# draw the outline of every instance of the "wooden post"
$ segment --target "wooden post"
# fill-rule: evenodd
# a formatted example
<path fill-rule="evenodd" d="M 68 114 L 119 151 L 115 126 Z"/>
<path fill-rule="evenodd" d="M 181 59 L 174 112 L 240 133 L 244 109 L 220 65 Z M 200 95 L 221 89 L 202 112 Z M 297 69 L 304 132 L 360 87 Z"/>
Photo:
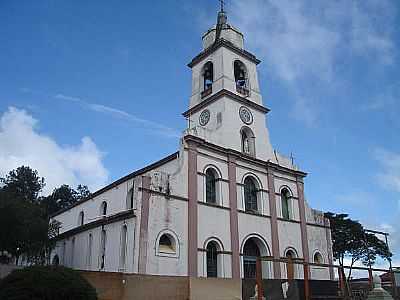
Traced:
<path fill-rule="evenodd" d="M 309 266 L 307 262 L 306 262 L 303 267 L 304 273 L 304 286 L 305 300 L 309 300 L 310 298 L 309 280 Z"/>
<path fill-rule="evenodd" d="M 398 293 L 397 294 L 397 289 L 395 277 L 395 274 L 393 270 L 391 270 L 390 273 L 391 273 L 391 277 L 393 292 L 393 298 L 396 299 L 397 299 Z"/>
<path fill-rule="evenodd" d="M 368 269 L 369 277 L 369 281 L 370 289 L 373 289 L 374 288 L 373 283 L 373 275 L 371 267 Z"/>
<path fill-rule="evenodd" d="M 293 261 L 291 257 L 288 258 L 287 267 L 287 277 L 288 281 L 290 281 L 294 279 L 294 270 Z"/>
<path fill-rule="evenodd" d="M 261 260 L 259 256 L 256 261 L 256 279 L 257 289 L 258 299 L 256 300 L 262 300 L 263 296 L 262 279 L 262 273 Z"/>

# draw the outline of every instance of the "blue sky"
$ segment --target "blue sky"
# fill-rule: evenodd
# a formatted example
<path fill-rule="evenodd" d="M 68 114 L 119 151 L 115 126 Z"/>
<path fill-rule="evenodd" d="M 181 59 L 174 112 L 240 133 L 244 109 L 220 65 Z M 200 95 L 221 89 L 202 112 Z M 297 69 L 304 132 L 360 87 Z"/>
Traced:
<path fill-rule="evenodd" d="M 190 70 L 186 65 L 201 49 L 201 36 L 215 21 L 218 1 L 178 1 L 122 1 L 111 3 L 107 1 L 0 1 L 0 175 L 23 163 L 38 169 L 48 182 L 47 191 L 65 182 L 74 185 L 81 183 L 87 184 L 94 189 L 177 150 L 179 134 L 187 125 L 181 113 L 187 109 L 190 93 Z M 259 74 L 264 104 L 272 110 L 267 117 L 273 147 L 287 156 L 292 152 L 299 166 L 309 174 L 306 180 L 306 197 L 313 208 L 348 213 L 371 228 L 390 231 L 393 248 L 400 252 L 400 234 L 397 220 L 400 216 L 400 131 L 399 2 L 394 0 L 366 1 L 306 1 L 230 0 L 227 4 L 229 22 L 245 33 L 245 47 L 260 58 Z"/>

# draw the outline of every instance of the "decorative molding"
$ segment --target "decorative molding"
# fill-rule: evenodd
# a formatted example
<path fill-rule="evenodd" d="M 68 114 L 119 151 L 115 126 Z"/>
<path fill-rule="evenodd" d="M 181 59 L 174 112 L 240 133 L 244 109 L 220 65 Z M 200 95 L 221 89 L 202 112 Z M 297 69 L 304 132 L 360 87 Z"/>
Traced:
<path fill-rule="evenodd" d="M 269 109 L 252 101 L 251 101 L 244 97 L 238 95 L 228 90 L 224 89 L 222 89 L 201 102 L 197 104 L 188 110 L 181 114 L 185 117 L 188 117 L 193 114 L 201 110 L 217 100 L 225 96 L 241 104 L 252 108 L 256 110 L 266 114 L 270 111 Z"/>
<path fill-rule="evenodd" d="M 276 198 L 275 190 L 274 175 L 274 171 L 269 165 L 267 168 L 267 182 L 268 190 L 270 191 L 269 196 L 269 206 L 271 217 L 271 224 L 272 246 L 272 254 L 275 259 L 278 259 L 280 256 L 280 248 L 279 244 L 278 225 L 277 217 Z M 281 267 L 279 262 L 274 262 L 273 265 L 274 278 L 277 279 L 281 278 Z"/>
<path fill-rule="evenodd" d="M 171 198 L 177 200 L 179 200 L 187 202 L 188 200 L 188 198 L 182 197 L 177 195 L 169 194 L 164 192 L 160 192 L 152 189 L 151 188 L 147 188 L 139 187 L 138 190 L 141 191 L 145 191 L 150 193 L 151 194 L 159 195 L 160 196 L 164 196 L 166 198 Z"/>
<path fill-rule="evenodd" d="M 212 151 L 218 154 L 223 155 L 235 157 L 236 160 L 240 160 L 247 163 L 255 165 L 255 166 L 267 169 L 274 170 L 281 172 L 287 173 L 300 178 L 307 176 L 307 173 L 297 170 L 290 169 L 279 165 L 270 161 L 265 161 L 252 157 L 247 156 L 240 152 L 232 149 L 225 148 L 221 146 L 214 144 L 208 142 L 203 139 L 193 135 L 189 134 L 183 137 L 186 142 L 197 143 L 197 145 L 206 149 L 209 151 Z"/>
<path fill-rule="evenodd" d="M 297 220 L 290 219 L 280 218 L 282 217 L 277 217 L 278 222 L 279 221 L 293 223 L 300 224 L 301 222 Z"/>
<path fill-rule="evenodd" d="M 230 208 L 228 207 L 223 206 L 216 204 L 200 201 L 198 201 L 198 204 L 201 205 L 212 207 L 219 209 L 230 210 Z"/>
<path fill-rule="evenodd" d="M 299 199 L 298 203 L 299 203 L 300 224 L 301 228 L 301 232 L 302 250 L 304 258 L 306 262 L 310 262 L 309 257 L 308 239 L 307 234 L 307 230 L 306 219 L 305 210 L 304 189 L 303 182 L 298 180 L 296 184 L 297 186 L 297 192 Z"/>
<path fill-rule="evenodd" d="M 198 210 L 197 206 L 198 190 L 197 186 L 198 182 L 197 175 L 197 143 L 193 141 L 187 141 L 189 149 L 188 150 L 188 216 L 188 276 L 194 277 L 198 277 L 198 255 L 197 251 L 198 245 Z"/>
<path fill-rule="evenodd" d="M 229 194 L 230 216 L 230 233 L 232 256 L 231 255 L 232 274 L 232 278 L 236 279 L 240 279 L 240 274 L 239 237 L 238 222 L 237 199 L 237 191 L 236 182 L 237 178 L 236 167 L 236 157 L 228 154 L 227 156 L 228 160 L 228 168 L 229 188 L 228 186 Z"/>
<path fill-rule="evenodd" d="M 315 227 L 324 228 L 330 230 L 330 226 L 324 225 L 313 223 L 307 222 L 306 224 L 307 226 L 311 226 Z"/>
<path fill-rule="evenodd" d="M 192 68 L 196 65 L 213 52 L 217 50 L 221 47 L 223 46 L 231 50 L 235 53 L 253 62 L 257 65 L 261 62 L 260 60 L 256 58 L 256 56 L 245 50 L 237 47 L 232 43 L 222 38 L 219 40 L 196 56 L 192 60 L 188 65 L 188 67 Z"/>
<path fill-rule="evenodd" d="M 142 192 L 141 209 L 140 222 L 139 245 L 139 259 L 138 263 L 139 269 L 139 273 L 146 274 L 147 257 L 148 245 L 148 230 L 149 220 L 150 199 L 150 195 L 149 191 L 151 182 L 151 178 L 146 176 L 142 176 L 142 186 L 144 189 Z"/>
<path fill-rule="evenodd" d="M 244 210 L 239 209 L 237 210 L 240 214 L 241 213 L 254 216 L 266 218 L 271 218 L 271 216 L 262 214 L 257 212 L 246 211 Z"/>

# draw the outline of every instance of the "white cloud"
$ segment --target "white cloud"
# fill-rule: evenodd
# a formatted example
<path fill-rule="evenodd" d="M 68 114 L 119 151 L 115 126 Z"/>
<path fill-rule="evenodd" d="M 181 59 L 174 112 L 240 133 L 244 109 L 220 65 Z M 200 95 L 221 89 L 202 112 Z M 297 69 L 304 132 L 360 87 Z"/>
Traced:
<path fill-rule="evenodd" d="M 103 186 L 108 180 L 108 173 L 103 165 L 102 160 L 103 155 L 97 147 L 90 137 L 83 137 L 79 145 L 71 146 L 64 146 L 60 145 L 52 138 L 43 134 L 38 131 L 38 120 L 35 119 L 24 110 L 21 110 L 14 107 L 9 107 L 7 111 L 3 113 L 0 119 L 0 176 L 3 176 L 11 170 L 23 165 L 27 165 L 34 169 L 38 170 L 39 174 L 47 179 L 44 194 L 51 192 L 55 188 L 62 184 L 68 184 L 74 187 L 79 184 L 86 184 L 93 191 Z"/>
<path fill-rule="evenodd" d="M 392 152 L 382 148 L 377 148 L 374 152 L 375 159 L 381 164 L 382 170 L 377 176 L 380 183 L 384 188 L 398 192 L 400 192 L 400 153 Z"/>
<path fill-rule="evenodd" d="M 245 35 L 246 43 L 263 58 L 269 72 L 285 82 L 292 93 L 295 102 L 293 106 L 294 117 L 303 120 L 309 125 L 315 122 L 318 118 L 318 104 L 313 97 L 305 97 L 305 82 L 323 83 L 330 84 L 334 81 L 341 82 L 336 70 L 345 57 L 358 57 L 362 58 L 368 57 L 374 60 L 374 66 L 391 64 L 394 60 L 394 44 L 392 35 L 395 28 L 394 16 L 395 12 L 393 0 L 387 0 L 375 1 L 371 0 L 350 2 L 346 0 L 332 1 L 326 1 L 288 0 L 234 0 L 229 10 L 229 15 L 233 17 L 232 23 L 240 29 Z M 313 91 L 308 92 L 313 96 Z"/>

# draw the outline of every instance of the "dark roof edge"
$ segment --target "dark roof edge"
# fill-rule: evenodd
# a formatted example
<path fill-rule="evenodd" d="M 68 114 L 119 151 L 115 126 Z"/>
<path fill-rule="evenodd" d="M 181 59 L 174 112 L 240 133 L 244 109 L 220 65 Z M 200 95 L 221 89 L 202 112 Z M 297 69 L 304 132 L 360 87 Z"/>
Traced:
<path fill-rule="evenodd" d="M 93 198 L 111 189 L 127 180 L 131 179 L 137 176 L 145 173 L 149 171 L 175 159 L 179 156 L 179 151 L 176 152 L 162 159 L 143 168 L 133 172 L 117 180 L 95 192 L 92 194 L 87 198 L 81 200 L 68 207 L 61 210 L 51 215 L 50 218 L 52 218 L 64 212 Z"/>
<path fill-rule="evenodd" d="M 82 232 L 101 226 L 117 222 L 123 220 L 129 219 L 135 217 L 135 215 L 134 210 L 129 210 L 105 217 L 104 217 L 95 221 L 76 227 L 70 230 L 64 232 L 58 235 L 53 239 L 57 240 L 63 239 Z"/>
<path fill-rule="evenodd" d="M 212 95 L 183 113 L 182 116 L 187 117 L 192 114 L 196 112 L 215 101 L 224 96 L 230 97 L 232 99 L 244 105 L 246 105 L 264 113 L 267 113 L 271 110 L 263 106 L 258 104 L 245 98 L 238 95 L 228 90 L 224 89 L 223 89 Z"/>
<path fill-rule="evenodd" d="M 253 62 L 257 65 L 261 62 L 260 60 L 256 58 L 256 56 L 245 50 L 239 48 L 232 43 L 224 39 L 219 39 L 218 41 L 203 51 L 195 57 L 192 60 L 187 66 L 191 68 L 200 62 L 201 60 L 214 51 L 215 51 L 221 47 L 224 46 L 237 54 L 242 56 L 248 59 Z"/>

